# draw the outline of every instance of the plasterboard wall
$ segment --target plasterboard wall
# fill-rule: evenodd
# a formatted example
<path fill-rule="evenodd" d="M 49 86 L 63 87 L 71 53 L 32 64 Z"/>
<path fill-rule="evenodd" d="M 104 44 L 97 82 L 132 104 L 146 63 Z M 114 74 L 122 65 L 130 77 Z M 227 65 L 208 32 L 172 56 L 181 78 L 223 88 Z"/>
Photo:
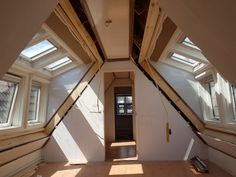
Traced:
<path fill-rule="evenodd" d="M 53 10 L 57 4 L 57 0 L 53 0 L 47 1 L 49 0 L 35 1 L 35 2 L 27 0 L 22 0 L 20 1 L 1 1 L 0 12 L 1 28 L 0 39 L 0 47 L 1 57 L 0 64 L 1 68 L 0 73 L 0 79 L 4 75 L 19 55 L 21 51 L 25 48 L 27 44 L 38 31 L 43 23 Z"/>
<path fill-rule="evenodd" d="M 48 122 L 52 116 L 65 99 L 70 93 L 76 85 L 81 79 L 85 73 L 91 65 L 91 63 L 89 64 L 83 64 L 75 68 L 52 79 L 51 83 L 50 81 L 48 96 L 47 119 Z"/>
<path fill-rule="evenodd" d="M 170 66 L 161 62 L 158 62 L 154 63 L 153 61 L 153 65 L 157 70 L 165 79 L 175 90 L 181 97 L 192 109 L 199 117 L 199 118 L 203 119 L 203 117 L 201 105 L 198 93 L 198 85 L 197 87 L 198 82 L 197 82 L 192 74 L 186 71 Z"/>
<path fill-rule="evenodd" d="M 169 121 L 172 131 L 170 143 L 166 143 L 166 115 L 157 90 L 154 86 L 132 62 L 127 61 L 123 62 L 110 62 L 104 64 L 102 68 L 82 95 L 65 118 L 59 125 L 54 132 L 49 142 L 44 149 L 44 155 L 46 161 L 56 162 L 61 161 L 69 161 L 77 163 L 84 163 L 88 161 L 103 161 L 105 156 L 104 135 L 104 116 L 103 112 L 104 98 L 104 88 L 103 73 L 112 72 L 133 71 L 135 74 L 135 104 L 136 132 L 138 156 L 140 160 L 182 160 L 190 158 L 193 155 L 198 155 L 203 158 L 207 158 L 207 148 L 196 136 L 188 125 L 173 107 L 169 103 L 164 97 L 163 100 L 169 115 Z M 98 109 L 97 105 L 97 101 L 100 103 Z"/>
<path fill-rule="evenodd" d="M 163 0 L 159 0 L 160 6 L 167 14 L 170 19 L 193 41 L 202 51 L 204 55 L 217 69 L 225 78 L 235 85 L 236 85 L 235 55 L 236 47 L 236 23 L 234 23 L 236 15 L 235 6 L 236 8 L 236 1 L 232 0 L 224 1 L 217 3 L 214 1 L 200 1 L 178 0 L 173 0 L 169 1 Z"/>
<path fill-rule="evenodd" d="M 44 156 L 46 161 L 51 162 L 65 162 L 67 161 L 71 163 L 86 163 L 89 161 L 103 161 L 105 157 L 104 138 L 104 113 L 103 115 L 104 93 L 103 94 L 104 87 L 102 73 L 103 72 L 99 72 L 95 77 L 69 112 L 53 133 L 51 138 L 48 143 L 44 149 Z"/>
<path fill-rule="evenodd" d="M 236 159 L 229 156 L 209 147 L 208 148 L 208 154 L 209 160 L 216 164 L 220 167 L 224 169 L 230 173 L 234 176 L 236 176 L 236 170 L 235 166 L 236 162 Z"/>

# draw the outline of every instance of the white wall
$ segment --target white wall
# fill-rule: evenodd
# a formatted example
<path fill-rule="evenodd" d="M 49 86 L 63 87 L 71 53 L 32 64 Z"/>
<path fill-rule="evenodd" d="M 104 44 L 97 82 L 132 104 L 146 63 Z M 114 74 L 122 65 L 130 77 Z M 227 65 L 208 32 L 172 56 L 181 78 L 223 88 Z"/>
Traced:
<path fill-rule="evenodd" d="M 104 116 L 103 112 L 104 96 L 103 90 L 104 86 L 102 76 L 102 72 L 99 72 L 92 81 L 83 93 L 76 103 L 56 129 L 53 133 L 48 143 L 44 149 L 44 153 L 45 161 L 50 162 L 64 162 L 68 161 L 71 163 L 85 163 L 88 161 L 103 161 L 105 157 L 104 138 Z"/>
<path fill-rule="evenodd" d="M 166 124 L 166 116 L 156 88 L 132 62 L 127 61 L 123 62 L 110 62 L 104 64 L 102 68 L 85 91 L 72 109 L 54 132 L 49 142 L 44 149 L 45 161 L 69 161 L 82 163 L 88 161 L 103 161 L 105 156 L 104 135 L 104 116 L 103 112 L 104 98 L 104 92 L 103 73 L 111 72 L 134 71 L 135 75 L 135 82 L 134 86 L 135 90 L 135 115 L 137 120 L 136 125 L 138 155 L 140 160 L 181 160 L 186 159 L 196 154 L 203 158 L 207 158 L 207 148 L 196 136 L 188 125 L 172 106 L 168 102 L 164 97 L 163 99 L 169 114 L 169 121 L 172 131 L 170 143 L 166 142 L 165 126 Z M 99 91 L 99 111 L 97 105 L 97 94 Z M 188 147 L 192 144 L 192 148 Z"/>
<path fill-rule="evenodd" d="M 209 147 L 208 148 L 208 156 L 210 161 L 216 164 L 220 167 L 224 169 L 234 176 L 236 176 L 236 170 L 235 166 L 236 162 L 236 159 L 225 154 L 221 153 L 221 152 Z"/>
<path fill-rule="evenodd" d="M 153 65 L 157 70 L 175 90 L 181 97 L 192 109 L 199 117 L 199 118 L 203 119 L 202 108 L 201 110 L 201 105 L 198 93 L 198 83 L 195 79 L 192 73 L 176 68 L 160 62 L 155 62 L 157 63 L 153 63 Z"/>
<path fill-rule="evenodd" d="M 48 96 L 48 102 L 47 117 L 47 121 L 49 120 L 58 108 L 63 102 L 65 99 L 70 93 L 79 81 L 80 81 L 84 74 L 88 69 L 91 64 L 83 64 L 73 69 L 54 78 L 52 80 L 50 83 L 49 87 Z"/>

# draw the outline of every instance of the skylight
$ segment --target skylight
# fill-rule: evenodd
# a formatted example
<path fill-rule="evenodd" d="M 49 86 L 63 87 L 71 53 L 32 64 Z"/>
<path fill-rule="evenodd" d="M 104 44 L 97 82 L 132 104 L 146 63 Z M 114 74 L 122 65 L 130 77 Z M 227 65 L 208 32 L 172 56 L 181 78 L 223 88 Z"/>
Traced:
<path fill-rule="evenodd" d="M 28 48 L 27 48 L 21 52 L 22 55 L 26 57 L 32 61 L 38 59 L 38 58 L 43 56 L 57 49 L 52 43 L 47 40 L 44 40 L 40 42 Z"/>
<path fill-rule="evenodd" d="M 58 69 L 72 62 L 72 60 L 70 58 L 66 57 L 65 57 L 61 59 L 53 63 L 52 63 L 44 68 L 48 69 L 49 71 L 53 71 Z"/>
<path fill-rule="evenodd" d="M 196 49 L 198 50 L 202 50 L 196 46 L 187 36 L 182 42 L 182 44 L 183 44 Z"/>
<path fill-rule="evenodd" d="M 174 52 L 171 56 L 171 59 L 181 62 L 187 64 L 191 66 L 196 66 L 199 62 L 192 59 L 186 57 L 182 55 L 175 53 Z"/>

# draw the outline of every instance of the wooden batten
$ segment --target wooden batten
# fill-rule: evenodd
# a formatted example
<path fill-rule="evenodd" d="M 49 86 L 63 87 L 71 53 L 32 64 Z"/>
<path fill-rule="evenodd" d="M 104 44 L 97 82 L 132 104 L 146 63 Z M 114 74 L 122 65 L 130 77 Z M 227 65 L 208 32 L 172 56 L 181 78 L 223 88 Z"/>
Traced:
<path fill-rule="evenodd" d="M 11 149 L 25 144 L 43 139 L 47 137 L 47 134 L 46 134 L 42 132 L 38 132 L 34 133 L 28 134 L 21 136 L 19 136 L 12 138 L 4 140 L 3 139 L 0 143 L 0 152 L 5 151 L 9 149 Z"/>
<path fill-rule="evenodd" d="M 148 12 L 147 21 L 145 27 L 144 35 L 140 52 L 139 58 L 139 62 L 141 62 L 147 59 L 150 59 L 156 44 L 156 42 L 161 32 L 163 24 L 167 16 L 166 15 L 163 11 L 164 10 L 160 9 L 159 4 L 157 0 L 151 0 L 150 3 Z"/>
<path fill-rule="evenodd" d="M 82 79 L 79 83 L 70 94 L 56 112 L 48 123 L 45 128 L 45 133 L 49 135 L 52 133 L 55 128 L 64 117 L 67 112 L 80 96 L 83 91 L 87 86 L 97 72 L 100 68 L 100 67 L 99 63 L 96 62 L 91 66 L 89 70 Z"/>
<path fill-rule="evenodd" d="M 83 25 L 73 8 L 69 0 L 61 0 L 55 10 L 56 15 L 57 15 L 68 28 L 71 32 L 73 36 L 77 39 L 82 47 L 87 53 L 90 58 L 94 61 L 97 61 L 99 65 L 102 65 L 103 61 L 98 51 L 94 42 L 91 37 L 86 30 Z"/>
<path fill-rule="evenodd" d="M 173 89 L 151 65 L 146 60 L 140 63 L 140 64 L 145 71 L 149 74 L 155 82 L 161 89 L 165 91 L 165 92 L 171 100 L 185 115 L 189 120 L 196 128 L 198 131 L 202 131 L 205 129 L 204 124 L 196 114 L 196 113 L 192 111 L 192 110 L 182 99 Z"/>

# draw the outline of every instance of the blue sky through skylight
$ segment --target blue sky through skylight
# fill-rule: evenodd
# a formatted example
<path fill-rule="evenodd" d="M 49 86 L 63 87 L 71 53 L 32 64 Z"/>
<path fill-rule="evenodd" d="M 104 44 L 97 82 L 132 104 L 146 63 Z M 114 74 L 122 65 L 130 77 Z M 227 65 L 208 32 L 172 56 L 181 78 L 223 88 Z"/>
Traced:
<path fill-rule="evenodd" d="M 28 48 L 27 48 L 20 53 L 28 58 L 33 60 L 32 58 L 47 51 L 51 49 L 56 49 L 56 47 L 51 43 L 47 40 L 43 40 L 45 41 L 42 41 Z"/>
<path fill-rule="evenodd" d="M 51 65 L 46 66 L 46 70 L 47 69 L 51 71 L 53 71 L 62 67 L 66 65 L 67 64 L 71 63 L 72 61 L 70 58 L 66 57 L 63 58 L 55 62 L 50 64 Z"/>

